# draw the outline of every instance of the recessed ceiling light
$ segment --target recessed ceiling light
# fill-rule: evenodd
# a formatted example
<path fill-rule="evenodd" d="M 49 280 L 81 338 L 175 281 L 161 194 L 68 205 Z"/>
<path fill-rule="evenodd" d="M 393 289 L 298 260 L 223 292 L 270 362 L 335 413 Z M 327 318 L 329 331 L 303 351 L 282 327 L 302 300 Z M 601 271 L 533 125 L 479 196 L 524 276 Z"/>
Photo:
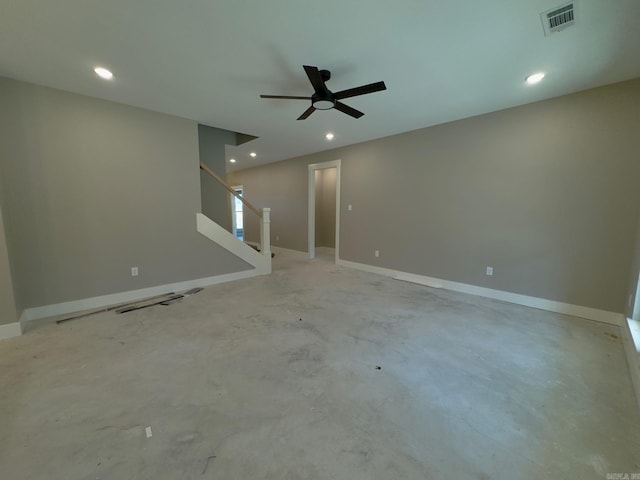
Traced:
<path fill-rule="evenodd" d="M 525 79 L 526 83 L 531 85 L 535 84 L 539 82 L 545 77 L 545 73 L 540 72 L 527 76 Z"/>
<path fill-rule="evenodd" d="M 101 67 L 96 67 L 95 69 L 94 67 L 94 72 L 99 76 L 104 79 L 109 80 L 113 78 L 113 76 L 112 72 L 105 68 Z"/>
<path fill-rule="evenodd" d="M 327 140 L 332 140 L 334 138 L 334 134 L 332 133 L 327 133 L 325 136 Z"/>
<path fill-rule="evenodd" d="M 249 155 L 254 158 L 258 155 L 254 152 L 251 152 Z"/>
<path fill-rule="evenodd" d="M 232 158 L 228 161 L 231 163 L 236 163 L 236 159 Z"/>

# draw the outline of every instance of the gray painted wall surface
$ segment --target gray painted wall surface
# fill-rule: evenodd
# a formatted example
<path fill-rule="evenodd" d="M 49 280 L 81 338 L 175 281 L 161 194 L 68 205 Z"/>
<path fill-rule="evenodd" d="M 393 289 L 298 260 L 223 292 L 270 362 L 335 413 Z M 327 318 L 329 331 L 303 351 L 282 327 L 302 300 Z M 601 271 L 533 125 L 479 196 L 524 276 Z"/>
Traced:
<path fill-rule="evenodd" d="M 272 245 L 303 251 L 308 251 L 307 236 L 308 171 L 306 161 L 290 160 L 271 164 L 265 167 L 229 173 L 228 177 L 230 185 L 243 185 L 243 196 L 258 209 L 271 207 L 271 224 L 270 228 Z M 259 222 L 256 215 L 244 208 L 245 241 L 258 242 L 260 237 Z M 274 239 L 279 235 L 279 241 Z"/>
<path fill-rule="evenodd" d="M 226 180 L 225 145 L 235 145 L 237 133 L 202 125 L 198 125 L 198 140 L 200 161 L 213 170 L 217 175 Z M 200 178 L 202 205 L 202 213 L 231 232 L 231 205 L 228 191 L 213 178 L 201 170 Z"/>
<path fill-rule="evenodd" d="M 637 187 L 640 176 L 640 113 L 640 79 L 528 105 L 234 173 L 234 182 L 244 184 L 248 199 L 252 195 L 273 207 L 272 234 L 280 234 L 279 246 L 306 251 L 306 189 L 308 164 L 342 159 L 340 255 L 342 259 L 501 290 L 617 312 L 625 310 L 640 197 Z M 485 275 L 486 265 L 495 268 L 492 278 Z M 380 250 L 380 258 L 373 257 L 376 249 Z"/>
<path fill-rule="evenodd" d="M 6 244 L 4 224 L 2 214 L 2 208 L 0 208 L 0 325 L 3 325 L 18 322 L 18 317 L 14 297 L 13 283 Z"/>
<path fill-rule="evenodd" d="M 335 248 L 336 181 L 337 168 L 329 168 L 315 171 L 316 180 L 315 185 L 316 189 L 315 228 L 315 243 L 316 247 L 326 247 Z"/>
<path fill-rule="evenodd" d="M 200 209 L 197 123 L 188 120 L 6 79 L 0 79 L 0 181 L 2 185 L 2 202 L 9 255 L 14 273 L 14 285 L 18 306 L 28 308 L 244 270 L 250 266 L 197 233 L 195 215 Z M 140 267 L 140 277 L 130 277 L 131 266 Z"/>

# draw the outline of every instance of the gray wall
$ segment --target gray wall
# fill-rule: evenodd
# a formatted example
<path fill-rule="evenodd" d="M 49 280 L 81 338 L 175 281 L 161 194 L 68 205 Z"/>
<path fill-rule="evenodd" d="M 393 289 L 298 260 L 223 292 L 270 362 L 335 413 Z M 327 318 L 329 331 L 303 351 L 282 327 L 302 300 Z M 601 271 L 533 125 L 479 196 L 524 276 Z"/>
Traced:
<path fill-rule="evenodd" d="M 250 266 L 197 233 L 195 215 L 200 209 L 197 123 L 188 120 L 6 79 L 0 79 L 0 165 L 1 199 L 17 304 L 22 308 L 45 305 L 244 270 Z M 140 267 L 140 277 L 130 277 L 131 266 Z"/>
<path fill-rule="evenodd" d="M 17 311 L 14 299 L 14 295 L 13 284 L 8 255 L 5 238 L 5 232 L 2 214 L 2 210 L 0 207 L 0 325 L 13 323 L 18 321 Z"/>
<path fill-rule="evenodd" d="M 308 250 L 307 229 L 308 173 L 307 164 L 304 159 L 279 162 L 260 168 L 229 173 L 228 177 L 230 185 L 243 185 L 243 196 L 259 210 L 266 207 L 271 207 L 271 223 L 270 228 L 272 245 L 303 251 Z M 245 208 L 244 217 L 245 241 L 254 242 L 259 242 L 260 233 L 258 217 Z"/>
<path fill-rule="evenodd" d="M 316 198 L 315 209 L 315 243 L 316 247 L 326 247 L 335 248 L 336 198 L 336 168 L 329 168 L 315 171 L 316 182 L 315 183 L 315 194 Z"/>
<path fill-rule="evenodd" d="M 225 145 L 235 145 L 237 133 L 198 124 L 198 136 L 200 161 L 213 170 L 217 175 L 226 181 Z M 201 171 L 200 178 L 202 205 L 202 213 L 231 232 L 231 212 L 230 197 L 228 191 L 207 173 Z"/>
<path fill-rule="evenodd" d="M 640 79 L 554 99 L 234 173 L 234 182 L 244 184 L 247 196 L 272 207 L 272 234 L 280 236 L 279 246 L 306 251 L 307 164 L 342 159 L 340 258 L 444 279 L 617 312 L 625 310 L 639 206 L 640 153 Z M 492 278 L 485 275 L 486 265 L 495 268 Z M 373 257 L 376 249 L 380 250 L 380 258 Z"/>

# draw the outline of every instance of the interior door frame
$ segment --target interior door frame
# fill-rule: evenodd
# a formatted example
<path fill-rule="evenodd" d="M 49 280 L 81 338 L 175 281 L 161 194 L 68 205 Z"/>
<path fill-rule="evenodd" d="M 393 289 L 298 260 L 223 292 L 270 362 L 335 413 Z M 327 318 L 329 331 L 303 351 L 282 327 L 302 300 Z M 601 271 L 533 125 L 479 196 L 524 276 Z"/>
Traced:
<path fill-rule="evenodd" d="M 336 168 L 336 207 L 335 250 L 335 262 L 337 263 L 339 256 L 340 220 L 340 201 L 341 167 L 341 159 L 331 161 L 312 164 L 308 164 L 308 241 L 309 259 L 315 258 L 315 171 L 331 168 Z"/>

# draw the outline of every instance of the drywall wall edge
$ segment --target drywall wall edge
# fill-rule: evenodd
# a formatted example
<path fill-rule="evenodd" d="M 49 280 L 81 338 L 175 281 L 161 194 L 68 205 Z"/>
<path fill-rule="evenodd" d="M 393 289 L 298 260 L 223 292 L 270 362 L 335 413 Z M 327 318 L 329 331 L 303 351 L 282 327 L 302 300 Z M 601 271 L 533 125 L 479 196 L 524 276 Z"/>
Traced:
<path fill-rule="evenodd" d="M 122 303 L 137 301 L 146 298 L 171 292 L 178 292 L 197 287 L 204 287 L 216 284 L 254 277 L 261 274 L 257 269 L 243 271 L 203 278 L 179 282 L 136 290 L 107 295 L 50 305 L 30 308 L 26 309 L 20 321 L 29 321 L 84 311 Z"/>
<path fill-rule="evenodd" d="M 582 306 L 569 304 L 541 298 L 523 295 L 456 282 L 425 276 L 339 259 L 336 264 L 347 267 L 391 277 L 395 279 L 436 288 L 442 288 L 450 290 L 479 296 L 544 310 L 587 319 L 622 327 L 625 318 L 622 313 L 611 312 Z"/>

